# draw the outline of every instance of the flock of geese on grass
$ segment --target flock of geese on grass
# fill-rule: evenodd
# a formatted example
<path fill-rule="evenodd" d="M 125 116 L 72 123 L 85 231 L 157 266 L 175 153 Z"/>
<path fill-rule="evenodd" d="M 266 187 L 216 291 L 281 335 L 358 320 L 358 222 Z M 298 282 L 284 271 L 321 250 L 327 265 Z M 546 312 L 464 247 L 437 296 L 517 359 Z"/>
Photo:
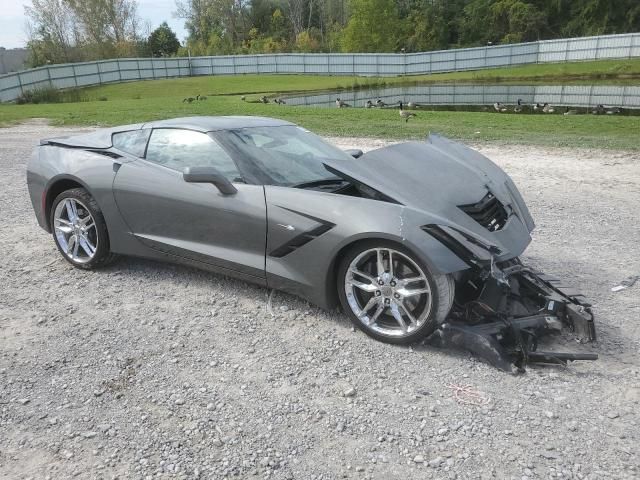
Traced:
<path fill-rule="evenodd" d="M 513 112 L 514 113 L 521 113 L 527 110 L 537 113 L 551 114 L 556 112 L 556 108 L 546 102 L 542 104 L 538 103 L 529 106 L 522 103 L 522 99 L 518 99 L 517 104 L 512 107 L 507 106 L 499 102 L 494 102 L 493 107 L 494 111 L 501 113 Z M 610 108 L 606 108 L 601 103 L 594 108 L 590 112 L 595 115 L 610 115 L 619 114 L 623 111 L 618 107 Z M 576 115 L 581 113 L 578 109 L 571 109 L 568 105 L 561 114 L 566 115 Z"/>
<path fill-rule="evenodd" d="M 204 96 L 199 94 L 194 97 L 188 97 L 184 98 L 182 102 L 185 103 L 191 103 L 195 101 L 203 101 L 207 100 L 207 96 Z"/>
<path fill-rule="evenodd" d="M 264 95 L 258 98 L 260 99 L 256 100 L 247 100 L 245 95 L 241 96 L 241 100 L 244 102 L 251 103 L 258 103 L 267 104 L 271 103 L 271 101 L 268 97 Z M 283 99 L 278 97 L 274 99 L 273 98 L 273 103 L 283 105 L 287 102 Z"/>
<path fill-rule="evenodd" d="M 528 105 L 523 104 L 522 99 L 518 99 L 516 104 L 512 106 L 505 105 L 500 102 L 495 102 L 493 105 L 494 112 L 503 113 L 511 112 L 516 113 L 522 113 L 525 111 L 531 111 L 535 113 L 553 114 L 557 109 L 548 103 Z M 409 110 L 420 108 L 425 106 L 410 101 L 405 104 L 401 101 L 389 104 L 379 99 L 375 101 L 367 100 L 364 108 L 376 108 L 394 107 L 399 106 L 399 114 L 407 122 L 411 117 L 418 116 Z M 619 114 L 623 111 L 618 107 L 610 108 L 605 108 L 603 104 L 599 104 L 590 112 L 595 115 L 612 115 Z M 576 115 L 582 113 L 578 110 L 566 106 L 563 115 Z M 351 105 L 337 98 L 335 102 L 338 108 L 350 107 Z M 485 110 L 490 110 L 486 107 Z"/>
<path fill-rule="evenodd" d="M 365 104 L 365 108 L 383 108 L 399 106 L 399 116 L 407 122 L 412 117 L 416 117 L 417 114 L 406 109 L 405 110 L 405 106 L 409 109 L 413 109 L 418 108 L 418 105 L 412 102 L 405 104 L 401 100 L 391 104 L 386 103 L 380 99 L 377 99 L 375 103 L 368 99 Z M 338 97 L 335 102 L 337 107 L 340 108 L 351 107 L 351 105 L 343 101 Z"/>
<path fill-rule="evenodd" d="M 556 108 L 548 103 L 527 105 L 522 103 L 522 99 L 518 99 L 515 105 L 509 106 L 499 102 L 493 103 L 493 111 L 500 113 L 522 113 L 525 111 L 531 111 L 535 113 L 551 114 L 556 112 Z M 410 101 L 405 104 L 402 100 L 389 104 L 378 98 L 374 103 L 372 100 L 367 100 L 365 104 L 365 108 L 395 108 L 399 105 L 399 116 L 407 122 L 412 117 L 417 117 L 416 113 L 411 111 L 425 106 Z M 598 115 L 612 115 L 619 114 L 623 111 L 619 107 L 607 108 L 604 105 L 600 104 L 591 110 L 591 114 Z M 248 100 L 244 94 L 241 98 L 242 102 L 268 104 L 272 102 L 283 106 L 286 102 L 283 98 L 277 97 L 271 101 L 266 95 L 263 95 L 256 100 Z M 194 97 L 187 97 L 183 99 L 183 103 L 191 103 L 195 101 L 202 101 L 207 100 L 207 96 L 197 95 Z M 335 101 L 337 108 L 346 108 L 351 107 L 351 104 L 345 102 L 338 97 Z M 576 115 L 582 113 L 575 109 L 570 109 L 567 105 L 562 115 Z M 485 107 L 485 111 L 489 109 Z"/>

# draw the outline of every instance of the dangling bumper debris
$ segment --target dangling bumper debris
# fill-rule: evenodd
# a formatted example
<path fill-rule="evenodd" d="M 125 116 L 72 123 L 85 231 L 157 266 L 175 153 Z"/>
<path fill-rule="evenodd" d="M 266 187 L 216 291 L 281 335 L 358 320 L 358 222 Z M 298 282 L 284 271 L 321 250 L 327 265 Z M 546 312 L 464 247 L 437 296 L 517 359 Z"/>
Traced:
<path fill-rule="evenodd" d="M 441 347 L 455 347 L 465 349 L 503 371 L 523 371 L 527 364 L 538 363 L 563 365 L 574 360 L 596 360 L 599 355 L 592 353 L 575 353 L 538 351 L 538 339 L 543 335 L 567 329 L 571 331 L 581 343 L 596 341 L 596 334 L 591 306 L 585 300 L 582 294 L 564 285 L 558 280 L 524 266 L 517 258 L 503 264 L 492 263 L 485 268 L 468 271 L 457 280 L 458 290 L 452 312 L 446 322 L 427 340 L 430 344 Z"/>

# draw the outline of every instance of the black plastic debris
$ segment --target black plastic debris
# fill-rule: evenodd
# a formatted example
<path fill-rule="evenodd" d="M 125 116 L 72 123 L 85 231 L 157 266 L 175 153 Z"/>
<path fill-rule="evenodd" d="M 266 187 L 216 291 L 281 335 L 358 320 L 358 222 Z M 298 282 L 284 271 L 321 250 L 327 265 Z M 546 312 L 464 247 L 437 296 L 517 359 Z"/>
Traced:
<path fill-rule="evenodd" d="M 523 371 L 528 364 L 537 363 L 563 365 L 576 360 L 597 360 L 598 354 L 542 351 L 538 350 L 539 337 L 567 328 L 582 342 L 592 342 L 597 339 L 591 305 L 587 303 L 581 293 L 563 284 L 560 280 L 550 277 L 525 266 L 518 259 L 501 264 L 495 263 L 469 271 L 457 283 L 462 286 L 457 293 L 452 312 L 447 321 L 428 339 L 428 343 L 443 348 L 455 347 L 467 350 L 503 371 Z"/>

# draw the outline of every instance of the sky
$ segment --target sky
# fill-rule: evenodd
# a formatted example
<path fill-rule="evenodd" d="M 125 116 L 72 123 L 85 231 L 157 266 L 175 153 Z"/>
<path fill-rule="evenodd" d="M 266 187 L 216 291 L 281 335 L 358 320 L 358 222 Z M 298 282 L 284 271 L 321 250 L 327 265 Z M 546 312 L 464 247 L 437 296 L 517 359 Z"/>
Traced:
<path fill-rule="evenodd" d="M 31 0 L 0 0 L 0 47 L 13 48 L 25 47 L 27 39 L 26 28 L 26 18 L 24 14 L 24 5 L 31 5 Z M 175 0 L 138 0 L 138 14 L 142 21 L 149 21 L 152 29 L 156 28 L 162 21 L 167 21 L 170 27 L 174 30 L 181 41 L 186 37 L 186 33 L 183 20 L 174 18 L 173 13 L 176 9 L 175 4 Z"/>

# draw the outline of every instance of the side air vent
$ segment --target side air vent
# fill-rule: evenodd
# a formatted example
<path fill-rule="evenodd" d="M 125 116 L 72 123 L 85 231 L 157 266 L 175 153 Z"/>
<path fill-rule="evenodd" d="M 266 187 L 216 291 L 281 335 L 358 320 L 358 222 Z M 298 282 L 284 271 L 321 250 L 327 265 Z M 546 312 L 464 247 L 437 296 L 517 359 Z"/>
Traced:
<path fill-rule="evenodd" d="M 269 253 L 270 256 L 280 258 L 285 256 L 308 243 L 323 234 L 332 229 L 336 224 L 326 222 L 311 230 L 305 232 L 295 237 L 285 244 L 278 247 Z"/>
<path fill-rule="evenodd" d="M 459 208 L 481 225 L 491 231 L 497 231 L 504 227 L 508 218 L 507 213 L 504 207 L 492 193 L 488 192 L 483 199 L 476 203 L 467 205 L 460 205 Z"/>

